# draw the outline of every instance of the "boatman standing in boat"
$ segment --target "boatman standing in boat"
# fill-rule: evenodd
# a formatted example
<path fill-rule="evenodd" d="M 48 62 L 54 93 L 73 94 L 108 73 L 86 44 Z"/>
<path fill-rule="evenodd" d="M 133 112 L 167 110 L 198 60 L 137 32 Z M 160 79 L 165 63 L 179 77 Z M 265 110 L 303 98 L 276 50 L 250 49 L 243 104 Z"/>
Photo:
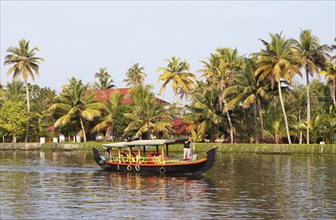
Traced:
<path fill-rule="evenodd" d="M 185 138 L 186 138 L 184 144 L 184 151 L 183 160 L 189 160 L 190 158 L 190 145 L 191 141 L 189 135 L 186 135 Z"/>

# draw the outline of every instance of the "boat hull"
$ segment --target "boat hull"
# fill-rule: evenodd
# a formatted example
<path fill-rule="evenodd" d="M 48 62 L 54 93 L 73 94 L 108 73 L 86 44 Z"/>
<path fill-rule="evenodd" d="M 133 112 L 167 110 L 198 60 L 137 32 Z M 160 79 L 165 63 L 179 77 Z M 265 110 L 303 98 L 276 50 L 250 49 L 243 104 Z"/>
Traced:
<path fill-rule="evenodd" d="M 106 171 L 119 172 L 128 172 L 141 173 L 164 174 L 178 174 L 197 175 L 201 174 L 207 171 L 214 165 L 216 158 L 216 148 L 211 149 L 207 152 L 207 156 L 206 158 L 194 161 L 177 163 L 165 164 L 147 164 L 125 163 L 107 162 L 101 159 L 98 149 L 93 148 L 94 159 L 100 167 Z"/>

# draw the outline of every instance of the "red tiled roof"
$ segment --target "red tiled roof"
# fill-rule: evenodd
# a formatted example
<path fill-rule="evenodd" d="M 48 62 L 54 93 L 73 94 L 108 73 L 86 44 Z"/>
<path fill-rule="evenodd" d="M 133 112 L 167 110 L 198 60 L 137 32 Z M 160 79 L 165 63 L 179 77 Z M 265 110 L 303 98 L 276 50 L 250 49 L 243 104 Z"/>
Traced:
<path fill-rule="evenodd" d="M 96 99 L 103 102 L 106 102 L 111 95 L 112 93 L 117 92 L 121 95 L 123 95 L 124 99 L 123 100 L 123 104 L 128 105 L 132 104 L 132 100 L 131 99 L 127 94 L 128 94 L 130 89 L 128 88 L 112 88 L 114 89 L 98 90 L 88 90 L 86 91 L 86 95 L 91 95 L 89 94 L 95 93 L 96 95 Z"/>
<path fill-rule="evenodd" d="M 175 118 L 177 119 L 173 119 L 172 124 L 173 133 L 176 134 L 186 134 L 187 132 L 186 128 L 191 124 L 187 122 L 182 122 L 184 121 L 180 118 Z"/>
<path fill-rule="evenodd" d="M 111 95 L 112 93 L 117 92 L 124 97 L 123 102 L 124 105 L 129 105 L 133 104 L 133 101 L 129 95 L 130 88 L 111 88 L 113 89 L 99 90 L 88 90 L 86 91 L 86 95 L 91 95 L 89 94 L 95 93 L 96 95 L 96 99 L 102 101 L 102 102 L 106 102 Z M 169 103 L 165 101 L 158 98 L 155 99 L 161 104 L 164 105 L 170 104 Z"/>
<path fill-rule="evenodd" d="M 53 125 L 49 127 L 46 129 L 49 131 L 53 131 L 57 128 Z"/>

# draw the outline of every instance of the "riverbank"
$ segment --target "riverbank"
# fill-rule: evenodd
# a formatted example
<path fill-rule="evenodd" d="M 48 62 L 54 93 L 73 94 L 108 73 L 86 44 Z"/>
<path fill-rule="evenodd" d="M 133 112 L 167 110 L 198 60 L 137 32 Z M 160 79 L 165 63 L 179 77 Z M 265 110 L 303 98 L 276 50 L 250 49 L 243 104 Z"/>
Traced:
<path fill-rule="evenodd" d="M 336 144 L 300 144 L 302 145 L 296 144 L 237 144 L 215 143 L 196 143 L 195 146 L 196 151 L 203 152 L 213 147 L 218 146 L 218 152 L 227 153 L 244 153 L 275 154 L 336 154 Z M 104 142 L 88 142 L 86 143 L 48 143 L 44 144 L 34 143 L 0 143 L 0 151 L 8 150 L 23 151 L 31 150 L 36 151 L 91 151 L 93 146 L 102 149 Z M 183 145 L 174 145 L 169 148 L 173 152 L 179 152 L 183 150 Z"/>

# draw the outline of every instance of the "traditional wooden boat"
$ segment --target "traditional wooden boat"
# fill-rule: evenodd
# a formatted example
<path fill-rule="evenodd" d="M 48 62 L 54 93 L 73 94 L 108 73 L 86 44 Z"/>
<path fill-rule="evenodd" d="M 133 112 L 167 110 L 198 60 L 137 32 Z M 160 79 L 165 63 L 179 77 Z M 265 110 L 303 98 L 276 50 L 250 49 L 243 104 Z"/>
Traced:
<path fill-rule="evenodd" d="M 214 165 L 216 158 L 216 152 L 217 148 L 212 148 L 206 152 L 206 157 L 198 160 L 195 159 L 185 160 L 169 157 L 169 145 L 176 144 L 177 142 L 173 140 L 137 140 L 139 141 L 125 142 L 121 142 L 103 145 L 104 149 L 104 156 L 100 154 L 100 151 L 94 147 L 93 152 L 94 159 L 98 165 L 106 171 L 127 172 L 161 174 L 172 174 L 195 175 L 201 174 L 209 170 Z"/>

